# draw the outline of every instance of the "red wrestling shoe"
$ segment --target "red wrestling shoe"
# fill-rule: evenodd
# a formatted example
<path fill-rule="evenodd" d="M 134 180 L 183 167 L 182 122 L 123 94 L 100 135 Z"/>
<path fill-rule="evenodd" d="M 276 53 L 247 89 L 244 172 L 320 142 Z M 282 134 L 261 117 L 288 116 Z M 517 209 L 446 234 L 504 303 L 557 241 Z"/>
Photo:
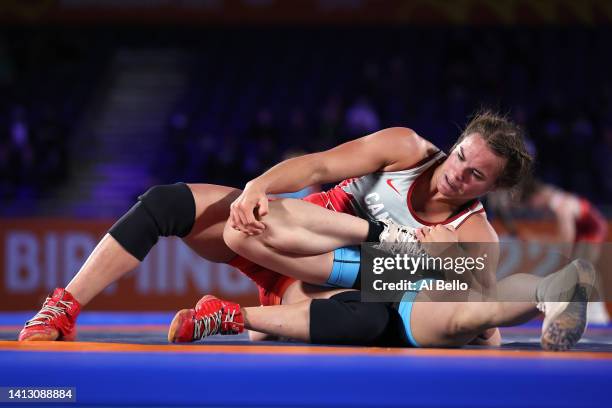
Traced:
<path fill-rule="evenodd" d="M 21 331 L 18 338 L 19 341 L 52 341 L 56 340 L 73 341 L 76 339 L 76 330 L 75 323 L 81 307 L 78 301 L 67 291 L 61 288 L 56 288 L 50 297 L 47 297 L 40 312 L 27 322 Z"/>
<path fill-rule="evenodd" d="M 219 299 L 211 295 L 206 295 L 199 300 L 194 309 L 183 309 L 177 313 L 171 323 L 168 334 L 168 341 L 173 343 L 184 342 L 191 342 L 199 340 L 205 337 L 217 334 L 228 335 L 239 334 L 243 332 L 244 328 L 244 321 L 239 304 Z"/>

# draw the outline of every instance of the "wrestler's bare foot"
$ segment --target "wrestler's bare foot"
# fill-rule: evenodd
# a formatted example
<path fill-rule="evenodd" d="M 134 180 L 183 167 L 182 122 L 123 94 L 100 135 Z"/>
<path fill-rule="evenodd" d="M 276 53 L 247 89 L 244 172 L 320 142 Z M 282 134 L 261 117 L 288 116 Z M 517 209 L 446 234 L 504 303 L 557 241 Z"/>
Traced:
<path fill-rule="evenodd" d="M 588 301 L 596 279 L 596 273 L 592 263 L 578 258 L 559 272 L 570 275 L 570 280 L 576 279 L 570 298 L 566 301 L 551 302 L 547 301 L 538 303 L 538 308 L 545 313 L 542 331 L 541 344 L 545 350 L 562 351 L 572 348 L 580 339 L 586 328 L 586 317 Z"/>

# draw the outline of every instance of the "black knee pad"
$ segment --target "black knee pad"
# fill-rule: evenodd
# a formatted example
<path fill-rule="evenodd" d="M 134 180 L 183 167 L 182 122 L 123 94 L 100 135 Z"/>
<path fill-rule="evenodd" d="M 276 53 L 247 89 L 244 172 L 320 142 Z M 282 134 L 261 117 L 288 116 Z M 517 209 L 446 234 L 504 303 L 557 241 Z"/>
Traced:
<path fill-rule="evenodd" d="M 109 233 L 119 242 L 121 246 L 138 259 L 142 261 L 153 246 L 157 243 L 159 236 L 174 236 L 185 237 L 191 230 L 195 221 L 195 202 L 190 189 L 183 183 L 178 183 L 171 185 L 161 185 L 152 187 L 144 194 L 140 196 L 137 203 L 110 228 Z"/>
<path fill-rule="evenodd" d="M 354 291 L 350 292 L 344 292 L 327 299 L 313 299 L 310 308 L 310 337 L 312 343 L 333 344 L 368 345 L 377 345 L 385 335 L 391 318 L 389 306 L 383 303 L 360 303 L 360 292 Z"/>

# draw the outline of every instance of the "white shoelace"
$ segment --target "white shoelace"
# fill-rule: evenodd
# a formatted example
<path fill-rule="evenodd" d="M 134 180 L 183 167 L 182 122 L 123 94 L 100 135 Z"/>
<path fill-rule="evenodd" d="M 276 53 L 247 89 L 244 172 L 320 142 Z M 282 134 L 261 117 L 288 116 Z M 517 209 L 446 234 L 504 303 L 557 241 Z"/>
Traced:
<path fill-rule="evenodd" d="M 218 334 L 221 328 L 222 320 L 222 310 L 216 312 L 209 316 L 204 317 L 200 319 L 196 319 L 194 329 L 194 339 L 198 340 L 211 335 Z M 227 313 L 224 322 L 229 323 L 233 323 L 236 314 L 236 310 L 231 310 L 233 311 Z M 213 328 L 212 322 L 216 323 Z"/>
<path fill-rule="evenodd" d="M 384 223 L 384 227 L 383 231 L 380 236 L 381 243 L 395 243 L 414 242 L 417 240 L 416 236 L 415 229 L 410 227 L 399 224 L 390 219 L 387 219 L 383 221 Z M 394 237 L 392 241 L 388 241 L 390 237 Z"/>
<path fill-rule="evenodd" d="M 200 319 L 196 319 L 194 329 L 194 339 L 198 340 L 204 337 L 210 336 L 218 333 L 220 329 L 222 317 L 222 311 L 220 310 L 211 314 L 213 315 L 206 316 Z M 214 321 L 214 325 L 212 324 Z"/>
<path fill-rule="evenodd" d="M 226 316 L 225 322 L 228 322 L 233 323 L 234 321 L 235 314 L 236 310 L 232 310 L 230 314 L 229 312 Z"/>
<path fill-rule="evenodd" d="M 62 306 L 45 305 L 51 298 L 47 298 L 43 307 L 40 312 L 36 314 L 33 318 L 26 322 L 25 327 L 29 327 L 48 323 L 48 321 L 54 317 L 57 317 L 66 311 L 70 307 L 71 307 L 73 302 L 60 300 L 57 304 Z"/>

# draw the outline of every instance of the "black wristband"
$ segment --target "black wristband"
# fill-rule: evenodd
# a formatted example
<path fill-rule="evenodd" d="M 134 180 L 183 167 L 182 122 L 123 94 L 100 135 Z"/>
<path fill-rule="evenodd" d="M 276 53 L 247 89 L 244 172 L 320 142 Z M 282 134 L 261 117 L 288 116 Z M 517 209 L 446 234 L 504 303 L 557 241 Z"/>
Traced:
<path fill-rule="evenodd" d="M 366 242 L 376 242 L 376 243 L 380 242 L 380 236 L 381 234 L 384 230 L 384 225 L 381 221 L 377 221 L 367 220 L 369 225 L 368 236 L 367 234 Z"/>

